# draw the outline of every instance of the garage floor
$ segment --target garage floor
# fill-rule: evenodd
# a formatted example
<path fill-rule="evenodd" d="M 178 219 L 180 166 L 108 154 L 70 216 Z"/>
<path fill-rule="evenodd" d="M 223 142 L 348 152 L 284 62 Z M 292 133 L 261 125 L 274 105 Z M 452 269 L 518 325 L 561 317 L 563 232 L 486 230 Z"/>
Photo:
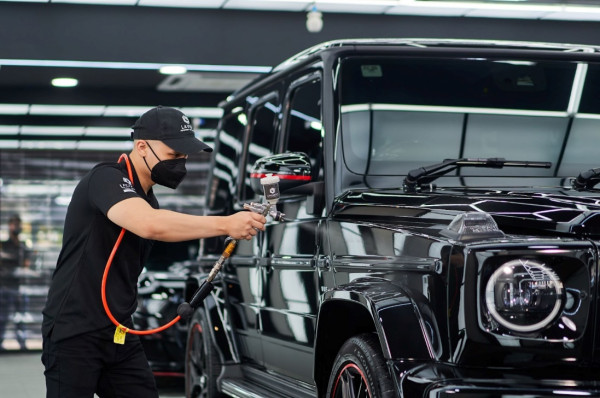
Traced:
<path fill-rule="evenodd" d="M 40 359 L 41 355 L 41 351 L 36 350 L 24 352 L 4 352 L 0 353 L 0 385 L 2 397 L 21 398 L 41 398 L 45 397 L 45 381 L 43 373 L 43 366 Z M 179 379 L 162 379 L 157 381 L 160 391 L 160 397 L 183 398 L 184 394 L 183 380 Z"/>

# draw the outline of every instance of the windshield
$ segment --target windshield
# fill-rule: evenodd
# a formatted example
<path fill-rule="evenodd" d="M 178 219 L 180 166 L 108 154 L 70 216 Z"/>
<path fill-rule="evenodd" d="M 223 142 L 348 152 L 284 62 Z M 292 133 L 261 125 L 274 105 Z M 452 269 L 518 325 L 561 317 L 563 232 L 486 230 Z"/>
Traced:
<path fill-rule="evenodd" d="M 441 162 L 445 159 L 472 158 L 503 158 L 507 160 L 551 162 L 551 168 L 461 168 L 435 181 L 439 185 L 481 185 L 481 176 L 501 177 L 484 185 L 514 185 L 517 178 L 563 177 L 576 176 L 581 172 L 600 165 L 600 89 L 600 65 L 569 62 L 534 62 L 476 59 L 440 59 L 355 56 L 341 60 L 339 70 L 341 78 L 337 93 L 340 121 L 338 149 L 342 159 L 342 189 L 351 186 L 399 187 L 403 177 L 412 169 Z"/>

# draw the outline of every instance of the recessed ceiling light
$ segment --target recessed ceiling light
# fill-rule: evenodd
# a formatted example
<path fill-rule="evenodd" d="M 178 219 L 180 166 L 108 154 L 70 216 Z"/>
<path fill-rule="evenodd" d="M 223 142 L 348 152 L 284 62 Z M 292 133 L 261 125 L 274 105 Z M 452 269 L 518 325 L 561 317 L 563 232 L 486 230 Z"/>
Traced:
<path fill-rule="evenodd" d="M 134 70 L 158 70 L 165 64 L 151 63 L 113 62 L 83 61 L 53 60 L 8 59 L 0 59 L 0 65 L 15 66 L 52 67 L 85 68 L 127 69 Z M 184 66 L 190 71 L 211 72 L 235 72 L 258 73 L 268 73 L 273 68 L 269 66 L 253 66 L 229 65 L 185 64 Z"/>
<path fill-rule="evenodd" d="M 58 87 L 73 87 L 77 86 L 78 82 L 78 80 L 73 78 L 53 78 L 51 82 L 53 86 Z"/>
<path fill-rule="evenodd" d="M 185 66 L 179 65 L 165 65 L 160 68 L 159 71 L 162 74 L 171 75 L 180 74 L 184 74 L 187 72 L 187 68 Z"/>

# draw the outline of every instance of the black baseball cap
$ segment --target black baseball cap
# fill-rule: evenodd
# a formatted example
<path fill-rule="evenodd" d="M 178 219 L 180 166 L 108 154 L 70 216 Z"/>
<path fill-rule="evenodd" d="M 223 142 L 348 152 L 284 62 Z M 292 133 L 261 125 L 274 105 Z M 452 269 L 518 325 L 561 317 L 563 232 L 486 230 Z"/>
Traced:
<path fill-rule="evenodd" d="M 180 111 L 169 107 L 157 106 L 142 114 L 132 127 L 133 131 L 131 135 L 133 139 L 140 139 L 157 140 L 161 141 L 172 149 L 183 154 L 197 153 L 203 151 L 212 152 L 213 149 L 200 140 L 196 138 L 192 125 L 188 117 Z"/>

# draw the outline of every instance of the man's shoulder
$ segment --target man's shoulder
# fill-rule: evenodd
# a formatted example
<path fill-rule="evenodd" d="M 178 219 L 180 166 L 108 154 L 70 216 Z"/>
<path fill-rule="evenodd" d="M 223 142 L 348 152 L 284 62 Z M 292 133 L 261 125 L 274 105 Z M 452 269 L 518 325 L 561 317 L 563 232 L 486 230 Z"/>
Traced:
<path fill-rule="evenodd" d="M 99 171 L 108 170 L 117 170 L 121 172 L 122 168 L 120 164 L 116 162 L 103 162 L 96 164 L 90 171 L 90 173 L 94 173 Z"/>
<path fill-rule="evenodd" d="M 106 162 L 97 164 L 89 173 L 87 177 L 89 189 L 92 189 L 96 191 L 100 189 L 106 194 L 112 193 L 116 194 L 120 192 L 125 193 L 137 193 L 132 181 L 128 177 L 126 171 L 121 164 L 114 162 Z"/>
<path fill-rule="evenodd" d="M 124 180 L 129 181 L 117 162 L 104 162 L 97 164 L 82 177 L 77 185 L 75 192 L 75 196 L 83 194 L 89 194 L 89 190 L 105 189 L 114 184 L 118 185 Z"/>
<path fill-rule="evenodd" d="M 95 165 L 88 173 L 84 178 L 90 179 L 101 178 L 119 178 L 119 180 L 121 176 L 126 176 L 126 174 L 119 163 L 114 162 L 104 162 Z"/>

